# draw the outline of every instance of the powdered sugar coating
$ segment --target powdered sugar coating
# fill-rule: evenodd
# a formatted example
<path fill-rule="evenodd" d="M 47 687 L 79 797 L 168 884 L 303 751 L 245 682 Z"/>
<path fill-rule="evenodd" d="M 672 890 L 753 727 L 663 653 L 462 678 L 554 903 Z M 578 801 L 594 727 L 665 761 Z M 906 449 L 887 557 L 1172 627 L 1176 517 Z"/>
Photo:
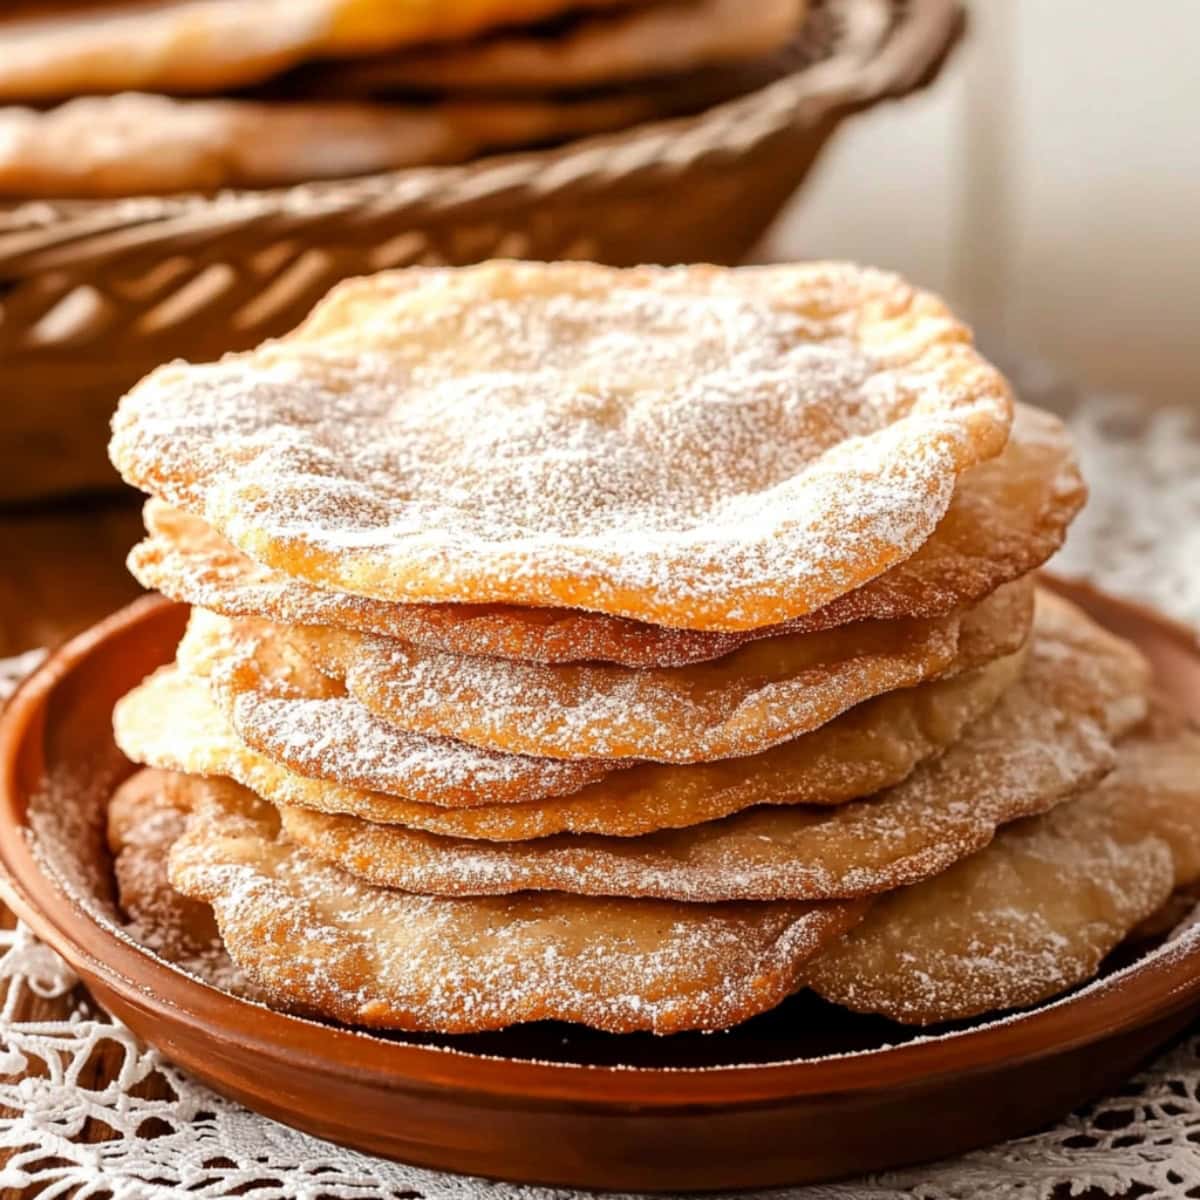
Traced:
<path fill-rule="evenodd" d="M 952 743 L 970 719 L 987 711 L 1012 680 L 1020 661 L 1001 660 L 979 671 L 873 700 L 807 736 L 759 755 L 721 763 L 680 766 L 645 765 L 613 773 L 574 794 L 524 802 L 446 808 L 293 772 L 245 744 L 213 701 L 206 686 L 172 668 L 151 678 L 119 704 L 115 724 L 118 742 L 130 758 L 170 770 L 232 778 L 274 804 L 349 815 L 445 835 L 500 841 L 536 838 L 567 831 L 629 836 L 713 820 L 756 804 L 838 804 L 902 780 L 917 762 Z"/>
<path fill-rule="evenodd" d="M 141 770 L 120 785 L 110 799 L 107 812 L 107 840 L 112 856 L 119 908 L 127 922 L 122 931 L 151 952 L 224 989 L 253 999 L 255 990 L 227 958 L 210 906 L 177 893 L 168 880 L 167 860 L 170 849 L 184 832 L 190 810 L 189 786 L 183 777 L 156 770 Z"/>
<path fill-rule="evenodd" d="M 849 711 L 813 732 L 756 755 L 712 763 L 679 765 L 645 764 L 614 772 L 570 795 L 523 801 L 520 805 L 493 803 L 454 811 L 395 809 L 385 801 L 359 805 L 359 815 L 443 833 L 494 840 L 521 840 L 566 831 L 632 836 L 665 828 L 685 827 L 761 804 L 837 804 L 899 782 L 918 763 L 956 741 L 965 726 L 988 711 L 1021 673 L 1022 652 L 955 677 L 885 695 Z M 236 732 L 248 746 L 308 777 L 388 792 L 392 766 L 386 753 L 375 763 L 355 753 L 360 708 L 353 701 L 287 700 L 246 694 L 233 708 Z M 343 720 L 343 705 L 355 705 L 351 719 Z"/>
<path fill-rule="evenodd" d="M 1048 809 L 1075 790 L 1097 782 L 1115 761 L 1113 742 L 1144 714 L 1149 668 L 1134 649 L 1108 636 L 1074 607 L 1044 598 L 1029 658 L 1021 679 L 942 756 L 917 768 L 906 781 L 880 795 L 833 808 L 813 809 L 798 805 L 755 809 L 686 829 L 622 839 L 562 835 L 533 842 L 487 843 L 454 839 L 296 809 L 281 812 L 285 831 L 312 853 L 378 885 L 446 895 L 497 894 L 538 889 L 593 895 L 649 896 L 690 901 L 822 899 L 877 893 L 927 878 L 989 842 L 999 824 Z"/>
<path fill-rule="evenodd" d="M 300 1011 L 375 1028 L 469 1032 L 546 1019 L 568 1020 L 615 1032 L 724 1028 L 776 1005 L 795 989 L 805 961 L 861 918 L 862 904 L 687 905 L 641 900 L 609 900 L 558 895 L 460 899 L 417 896 L 371 887 L 282 841 L 273 809 L 233 783 L 194 781 L 200 795 L 189 829 L 170 852 L 170 877 L 180 892 L 211 904 L 230 956 L 275 1003 Z"/>
<path fill-rule="evenodd" d="M 531 799 L 568 793 L 609 773 L 615 765 L 593 759 L 555 760 L 491 751 L 452 738 L 430 737 L 401 730 L 378 719 L 347 695 L 342 684 L 316 668 L 294 649 L 286 632 L 266 621 L 247 619 L 236 622 L 194 609 L 176 655 L 181 670 L 205 680 L 238 727 L 248 723 L 258 701 L 304 702 L 312 699 L 325 702 L 304 731 L 293 731 L 287 740 L 297 753 L 322 753 L 322 746 L 307 739 L 314 732 L 340 747 L 346 768 L 366 776 L 386 770 L 390 792 L 413 799 L 444 805 L 466 805 Z M 286 752 L 279 757 L 287 765 L 290 757 Z"/>
<path fill-rule="evenodd" d="M 751 643 L 712 663 L 644 670 L 592 664 L 527 664 L 423 650 L 401 642 L 332 631 L 291 630 L 285 633 L 312 662 L 328 668 L 360 704 L 394 726 L 462 740 L 498 751 L 558 758 L 638 759 L 680 763 L 716 760 L 752 754 L 815 729 L 855 704 L 879 694 L 920 683 L 947 670 L 955 660 L 960 620 L 956 615 L 924 622 L 862 623 L 818 634 L 801 634 Z"/>
<path fill-rule="evenodd" d="M 1020 580 L 998 591 L 969 613 L 922 621 L 860 622 L 817 633 L 792 634 L 750 643 L 713 662 L 642 670 L 603 664 L 536 664 L 461 656 L 346 632 L 306 629 L 280 631 L 311 663 L 333 674 L 362 705 L 396 727 L 456 738 L 499 751 L 569 759 L 580 757 L 686 763 L 745 756 L 808 733 L 864 700 L 1011 653 L 1025 641 L 1032 616 L 1031 585 Z M 969 643 L 959 634 L 969 623 L 973 630 Z"/>
<path fill-rule="evenodd" d="M 916 764 L 955 741 L 965 725 L 988 710 L 1019 672 L 1019 662 L 1000 660 L 934 683 L 889 693 L 850 711 L 814 731 L 763 752 L 732 760 L 679 766 L 648 764 L 617 768 L 571 795 L 538 798 L 495 788 L 486 802 L 452 812 L 376 794 L 411 792 L 407 742 L 402 732 L 374 718 L 322 676 L 290 670 L 279 656 L 265 652 L 261 622 L 230 621 L 195 611 L 178 657 L 198 675 L 225 677 L 223 703 L 238 736 L 223 721 L 186 700 L 173 702 L 193 716 L 186 730 L 175 719 L 170 734 L 205 744 L 206 771 L 227 762 L 226 772 L 268 799 L 454 835 L 503 841 L 569 831 L 628 836 L 712 820 L 757 804 L 840 803 L 901 781 Z M 1032 587 L 1024 581 L 997 594 L 988 607 L 1012 607 L 1011 617 L 1002 621 L 1005 646 L 1027 629 L 1032 615 Z M 960 652 L 967 663 L 1002 653 L 974 613 L 965 619 Z M 290 772 L 340 785 L 323 791 L 315 782 L 306 785 L 303 800 L 288 800 L 298 786 Z M 179 749 L 176 754 L 196 764 L 199 751 Z M 229 670 L 235 661 L 249 669 Z"/>
<path fill-rule="evenodd" d="M 167 770 L 206 775 L 230 775 L 251 788 L 282 802 L 335 806 L 335 810 L 372 811 L 381 803 L 397 814 L 420 816 L 481 802 L 490 794 L 485 781 L 490 774 L 497 781 L 493 790 L 497 795 L 512 784 L 512 778 L 470 749 L 427 747 L 415 752 L 422 771 L 423 795 L 441 801 L 443 807 L 429 799 L 414 801 L 298 776 L 245 746 L 217 707 L 205 684 L 180 673 L 174 664 L 160 669 L 119 701 L 114 710 L 114 735 L 121 750 L 133 761 Z M 454 757 L 449 762 L 443 752 Z"/>
<path fill-rule="evenodd" d="M 331 754 L 337 746 L 350 783 L 385 776 L 389 792 L 417 801 L 450 807 L 521 801 L 568 794 L 608 774 L 614 766 L 598 760 L 553 760 L 494 752 L 449 738 L 429 737 L 400 730 L 374 717 L 346 694 L 340 684 L 321 674 L 294 652 L 273 624 L 248 619 L 236 622 L 195 609 L 176 655 L 182 671 L 205 680 L 238 729 L 250 721 L 259 703 L 283 702 L 290 711 L 302 710 L 309 718 L 303 729 L 292 729 L 278 757 L 287 766 L 294 756 Z"/>
<path fill-rule="evenodd" d="M 119 701 L 113 712 L 114 739 L 124 754 L 132 761 L 164 770 L 208 777 L 229 777 L 272 802 L 378 815 L 382 813 L 395 820 L 429 821 L 438 828 L 438 817 L 448 818 L 456 810 L 299 776 L 246 746 L 236 735 L 205 683 L 182 673 L 173 664 L 160 669 Z"/>
<path fill-rule="evenodd" d="M 146 587 L 180 601 L 231 617 L 262 617 L 284 625 L 328 626 L 398 638 L 420 645 L 463 653 L 547 662 L 612 661 L 635 667 L 680 665 L 720 657 L 757 634 L 718 633 L 673 629 L 580 610 L 465 604 L 401 604 L 316 587 L 255 562 L 197 518 L 151 498 L 143 511 L 149 536 L 131 550 L 128 569 Z"/>
<path fill-rule="evenodd" d="M 839 265 L 614 270 L 593 265 L 491 262 L 473 268 L 386 273 L 338 286 L 292 336 L 218 363 L 159 367 L 123 400 L 115 420 L 111 457 L 127 480 L 208 521 L 256 560 L 316 584 L 395 601 L 494 602 L 586 608 L 672 626 L 733 630 L 759 627 L 812 612 L 910 556 L 933 532 L 963 471 L 1003 450 L 1013 407 L 1006 383 L 972 349 L 967 332 L 936 299 L 881 273 Z"/>
<path fill-rule="evenodd" d="M 1147 727 L 1121 747 L 1117 768 L 1100 786 L 1041 816 L 1003 830 L 989 847 L 933 879 L 880 899 L 859 929 L 811 964 L 809 985 L 833 1002 L 911 1023 L 927 1024 L 1030 1004 L 1053 995 L 1095 974 L 1103 957 L 1176 890 L 1200 878 L 1200 735 L 1160 707 Z"/>
<path fill-rule="evenodd" d="M 1011 439 L 999 457 L 971 468 L 961 477 L 948 510 L 928 540 L 914 554 L 868 584 L 793 622 L 735 634 L 674 629 L 581 610 L 494 605 L 398 604 L 315 587 L 253 561 L 200 520 L 153 499 L 146 504 L 145 519 L 150 536 L 131 551 L 129 567 L 143 585 L 187 603 L 235 617 L 260 616 L 286 625 L 326 625 L 399 638 L 419 645 L 461 653 L 545 662 L 608 661 L 636 667 L 675 666 L 718 658 L 755 637 L 828 628 L 853 620 L 940 616 L 1039 566 L 1062 543 L 1064 532 L 1086 496 L 1065 428 L 1054 416 L 1018 404 Z"/>

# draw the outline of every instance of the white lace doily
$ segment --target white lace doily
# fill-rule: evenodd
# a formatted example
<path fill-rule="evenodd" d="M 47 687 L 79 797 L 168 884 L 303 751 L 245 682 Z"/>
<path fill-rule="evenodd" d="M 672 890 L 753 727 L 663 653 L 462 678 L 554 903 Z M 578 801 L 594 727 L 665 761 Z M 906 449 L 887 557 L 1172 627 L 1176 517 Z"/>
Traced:
<path fill-rule="evenodd" d="M 128 1200 L 224 1197 L 242 1188 L 259 1200 L 386 1197 L 397 1200 L 564 1200 L 571 1192 L 498 1184 L 393 1164 L 331 1145 L 259 1116 L 195 1083 L 138 1042 L 129 1031 L 81 1005 L 68 1020 L 42 1023 L 13 1019 L 23 996 L 66 997 L 77 983 L 66 965 L 22 928 L 0 936 L 0 1111 L 0 1188 L 38 1189 L 39 1196 Z M 839 1184 L 759 1194 L 759 1200 L 1054 1200 L 1069 1196 L 1161 1198 L 1200 1194 L 1200 1034 L 1185 1040 L 1122 1090 L 1047 1131 L 947 1161 Z M 1019 391 L 1071 416 L 1093 496 L 1056 567 L 1200 624 L 1200 411 L 1147 410 L 1131 399 L 1090 397 L 1083 404 L 1042 372 L 1023 366 L 1016 372 Z M 87 1066 L 102 1042 L 118 1049 L 121 1066 L 111 1084 L 95 1085 Z M 112 1134 L 106 1140 L 83 1142 L 80 1134 L 98 1125 Z M 10 678 L 31 669 L 34 659 L 9 661 Z"/>

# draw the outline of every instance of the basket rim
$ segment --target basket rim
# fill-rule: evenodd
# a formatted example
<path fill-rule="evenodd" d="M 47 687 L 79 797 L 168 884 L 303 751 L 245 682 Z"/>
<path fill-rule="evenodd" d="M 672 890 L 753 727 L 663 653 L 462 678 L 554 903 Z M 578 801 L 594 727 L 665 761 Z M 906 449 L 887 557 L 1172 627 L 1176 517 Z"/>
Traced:
<path fill-rule="evenodd" d="M 710 160 L 740 158 L 796 126 L 813 126 L 823 119 L 911 91 L 934 77 L 965 26 L 962 0 L 825 0 L 851 31 L 829 54 L 751 92 L 687 116 L 644 122 L 623 130 L 577 139 L 556 147 L 491 155 L 466 164 L 414 167 L 263 189 L 239 189 L 104 199 L 24 200 L 0 208 L 0 270 L 21 274 L 36 257 L 38 270 L 106 257 L 107 244 L 116 234 L 126 250 L 133 230 L 139 244 L 212 233 L 279 216 L 308 221 L 361 213 L 377 216 L 446 216 L 490 198 L 510 199 L 517 193 L 530 200 L 651 176 L 678 175 Z"/>

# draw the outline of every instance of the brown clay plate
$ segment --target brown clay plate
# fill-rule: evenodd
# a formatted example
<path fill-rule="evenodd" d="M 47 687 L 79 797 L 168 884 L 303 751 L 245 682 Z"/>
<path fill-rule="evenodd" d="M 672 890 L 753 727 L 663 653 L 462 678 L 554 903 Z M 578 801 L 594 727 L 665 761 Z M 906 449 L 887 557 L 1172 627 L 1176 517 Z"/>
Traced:
<path fill-rule="evenodd" d="M 171 655 L 186 618 L 184 608 L 150 597 L 123 610 L 56 652 L 13 698 L 0 727 L 0 854 L 4 900 L 75 967 L 102 1004 L 177 1064 L 252 1108 L 336 1142 L 425 1166 L 514 1180 L 615 1189 L 717 1189 L 815 1181 L 942 1156 L 1032 1130 L 1121 1081 L 1200 1009 L 1200 938 L 1182 937 L 1135 960 L 1110 963 L 1103 979 L 1059 1001 L 1001 1021 L 968 1023 L 916 1033 L 886 1021 L 847 1014 L 804 994 L 730 1032 L 715 1035 L 613 1036 L 548 1023 L 474 1037 L 381 1037 L 283 1015 L 232 997 L 174 969 L 123 938 L 113 923 L 110 870 L 99 831 L 106 794 L 131 769 L 111 742 L 110 715 L 114 700 Z M 1161 617 L 1078 585 L 1054 583 L 1110 628 L 1136 641 L 1154 662 L 1162 687 L 1200 716 L 1200 654 L 1191 633 Z"/>

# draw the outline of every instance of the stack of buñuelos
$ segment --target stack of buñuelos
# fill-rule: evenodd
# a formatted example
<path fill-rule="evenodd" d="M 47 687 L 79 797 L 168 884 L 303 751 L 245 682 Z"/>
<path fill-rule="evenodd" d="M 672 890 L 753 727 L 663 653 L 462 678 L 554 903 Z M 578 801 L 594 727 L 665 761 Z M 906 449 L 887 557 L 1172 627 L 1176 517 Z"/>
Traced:
<path fill-rule="evenodd" d="M 888 274 L 837 264 L 671 269 L 493 262 L 473 268 L 400 271 L 340 284 L 293 335 L 213 364 L 162 366 L 125 398 L 114 421 L 112 458 L 128 481 L 152 494 L 130 568 L 142 583 L 195 607 L 176 658 L 120 701 L 114 720 L 120 747 L 145 767 L 113 799 L 109 824 L 123 906 L 140 937 L 176 962 L 228 953 L 250 995 L 290 1010 L 378 1028 L 467 1032 L 550 1018 L 613 1031 L 728 1028 L 807 988 L 848 1007 L 926 1024 L 1029 1004 L 1091 976 L 1104 955 L 1200 875 L 1199 738 L 1152 691 L 1142 655 L 1033 580 L 1086 497 L 1067 433 L 1056 417 L 1021 406 L 942 302 Z"/>

